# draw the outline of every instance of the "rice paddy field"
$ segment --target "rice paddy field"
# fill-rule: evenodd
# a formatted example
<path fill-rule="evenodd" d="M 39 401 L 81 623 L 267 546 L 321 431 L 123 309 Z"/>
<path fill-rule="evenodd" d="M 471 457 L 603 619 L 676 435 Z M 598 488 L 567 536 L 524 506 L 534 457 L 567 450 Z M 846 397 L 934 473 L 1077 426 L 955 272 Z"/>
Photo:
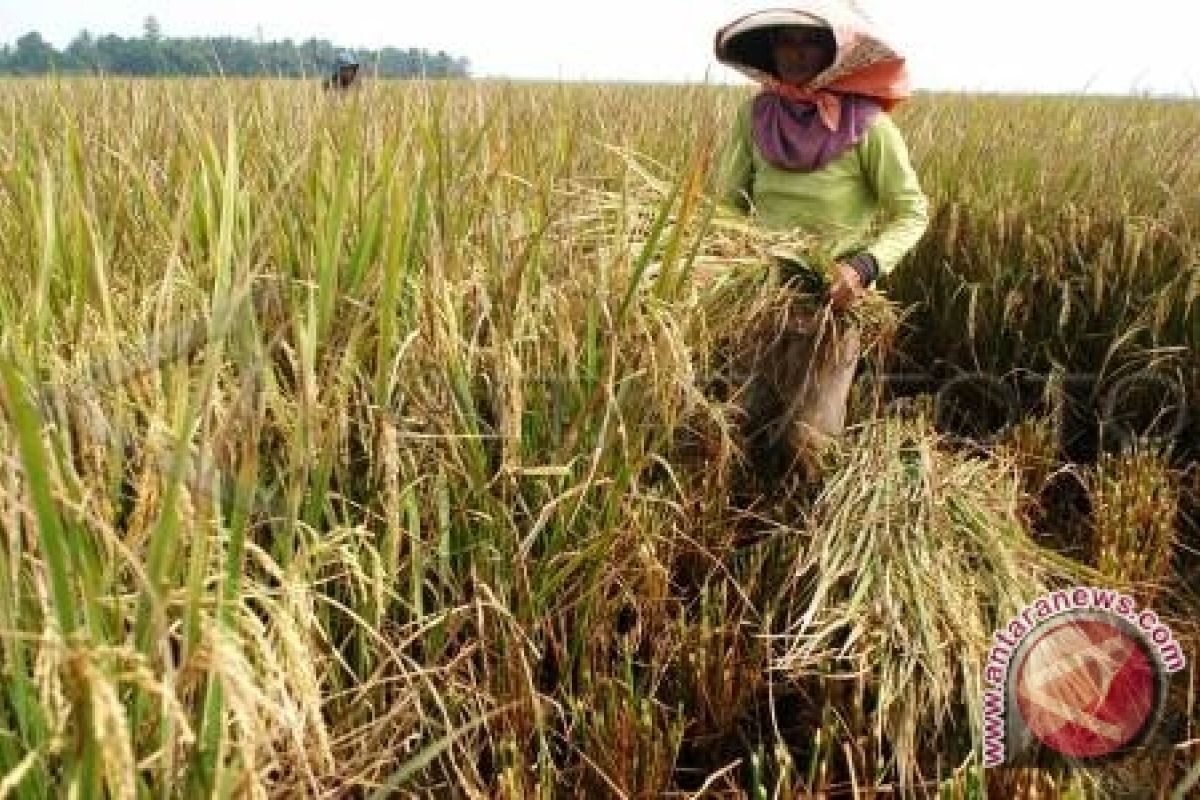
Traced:
<path fill-rule="evenodd" d="M 296 82 L 42 80 L 0 82 L 0 798 L 748 797 L 1133 798 L 1196 796 L 1200 757 L 1200 613 L 1200 103 L 1129 99 L 921 95 L 896 113 L 933 208 L 928 235 L 855 316 L 871 344 L 852 393 L 850 429 L 838 448 L 802 468 L 745 436 L 748 387 L 808 296 L 778 287 L 768 266 L 779 244 L 710 202 L 722 148 L 744 88 L 379 82 L 341 99 Z M 980 756 L 982 671 L 992 631 L 1046 589 L 1078 583 L 1124 589 L 1169 621 L 1190 662 L 1173 677 L 1156 747 L 1098 767 L 983 770 Z"/>

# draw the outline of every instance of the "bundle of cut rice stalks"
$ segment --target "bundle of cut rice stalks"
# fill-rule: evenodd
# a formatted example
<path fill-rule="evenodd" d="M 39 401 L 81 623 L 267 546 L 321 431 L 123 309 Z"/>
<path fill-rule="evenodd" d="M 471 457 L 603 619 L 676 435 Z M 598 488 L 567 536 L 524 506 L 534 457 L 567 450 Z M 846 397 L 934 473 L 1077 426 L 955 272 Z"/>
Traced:
<path fill-rule="evenodd" d="M 559 191 L 560 214 L 550 235 L 569 241 L 602 264 L 625 264 L 634 282 L 689 305 L 700 305 L 709 313 L 704 315 L 726 334 L 761 333 L 762 325 L 779 328 L 798 311 L 810 314 L 829 312 L 827 295 L 836 263 L 819 237 L 795 231 L 768 230 L 705 192 L 706 174 L 701 160 L 673 180 L 662 176 L 670 171 L 638 154 L 612 146 L 610 150 L 625 162 L 624 179 L 620 190 L 607 190 L 592 184 L 574 184 Z M 857 304 L 838 317 L 859 329 L 866 347 L 895 331 L 897 317 L 894 305 L 873 289 Z"/>
<path fill-rule="evenodd" d="M 779 398 L 778 407 L 788 409 L 812 374 L 826 370 L 847 334 L 857 339 L 862 356 L 887 351 L 899 324 L 895 306 L 874 289 L 850 309 L 836 312 L 827 299 L 836 263 L 820 238 L 795 231 L 768 230 L 709 195 L 703 158 L 676 174 L 630 151 L 609 148 L 624 163 L 620 184 L 577 183 L 558 188 L 555 219 L 547 235 L 572 250 L 571 262 L 596 264 L 596 290 L 620 298 L 622 311 L 636 298 L 640 309 L 670 316 L 691 356 L 700 391 L 687 391 L 691 401 L 682 427 L 701 453 L 740 453 L 734 460 L 750 464 L 753 475 L 760 466 L 748 442 L 734 443 L 729 432 L 735 425 L 745 436 L 756 430 L 790 431 L 786 420 L 760 414 L 754 409 L 776 407 L 761 398 Z"/>
<path fill-rule="evenodd" d="M 796 679 L 829 673 L 860 676 L 875 699 L 872 717 L 874 738 L 904 784 L 914 786 L 923 754 L 935 753 L 947 735 L 960 742 L 967 733 L 973 742 L 980 728 L 983 674 L 992 635 L 1024 606 L 1056 586 L 1090 577 L 1083 567 L 1036 545 L 1024 531 L 1019 513 L 1020 485 L 1016 466 L 1000 459 L 947 450 L 923 419 L 909 420 L 883 419 L 868 425 L 847 442 L 841 466 L 828 480 L 804 529 L 805 538 L 782 596 L 789 613 L 774 666 Z"/>

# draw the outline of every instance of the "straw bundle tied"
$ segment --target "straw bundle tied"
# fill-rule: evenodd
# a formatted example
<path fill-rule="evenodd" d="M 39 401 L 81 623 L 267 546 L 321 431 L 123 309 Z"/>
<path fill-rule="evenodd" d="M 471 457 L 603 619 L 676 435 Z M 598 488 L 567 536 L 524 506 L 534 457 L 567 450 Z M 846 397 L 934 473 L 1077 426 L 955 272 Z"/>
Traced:
<path fill-rule="evenodd" d="M 962 454 L 946 448 L 923 420 L 880 419 L 859 431 L 845 450 L 842 464 L 827 482 L 804 528 L 807 540 L 791 570 L 788 595 L 794 600 L 774 667 L 794 677 L 833 672 L 866 677 L 877 696 L 875 711 L 882 736 L 890 743 L 896 768 L 911 779 L 922 740 L 944 731 L 966 710 L 974 732 L 981 717 L 981 666 L 986 662 L 992 633 L 1021 608 L 1056 586 L 1087 579 L 1084 568 L 1037 545 L 1028 536 L 1018 510 L 1021 493 L 1018 471 L 1009 461 Z"/>

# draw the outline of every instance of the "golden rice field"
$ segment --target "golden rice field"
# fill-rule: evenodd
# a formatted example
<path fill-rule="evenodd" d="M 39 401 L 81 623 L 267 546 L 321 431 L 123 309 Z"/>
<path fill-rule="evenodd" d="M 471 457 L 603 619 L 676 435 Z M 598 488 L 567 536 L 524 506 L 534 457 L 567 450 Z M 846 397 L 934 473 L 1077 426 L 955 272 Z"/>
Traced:
<path fill-rule="evenodd" d="M 770 243 L 708 201 L 720 151 L 742 88 L 435 83 L 375 84 L 343 100 L 291 82 L 47 80 L 0 82 L 0 797 L 148 798 L 1167 797 L 1199 791 L 1200 412 L 1200 103 L 1138 100 L 921 95 L 897 114 L 933 207 L 928 235 L 862 312 L 874 344 L 857 381 L 846 442 L 803 473 L 744 442 L 743 381 L 798 301 L 767 279 Z M 1048 588 L 1079 582 L 1125 589 L 1169 620 L 1190 661 L 1172 681 L 1159 747 L 1096 769 L 983 770 L 979 755 L 981 674 L 991 631 Z"/>

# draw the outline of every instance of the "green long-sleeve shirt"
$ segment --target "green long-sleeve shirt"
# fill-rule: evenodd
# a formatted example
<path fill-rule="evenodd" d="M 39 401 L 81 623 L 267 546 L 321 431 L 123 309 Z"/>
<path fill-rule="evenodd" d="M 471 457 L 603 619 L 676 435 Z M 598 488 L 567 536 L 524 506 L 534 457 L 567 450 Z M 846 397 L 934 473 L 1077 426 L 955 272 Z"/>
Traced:
<path fill-rule="evenodd" d="M 725 164 L 721 199 L 744 212 L 752 212 L 764 227 L 774 230 L 797 230 L 822 238 L 835 258 L 842 258 L 864 250 L 875 258 L 881 275 L 888 273 L 919 240 L 928 226 L 928 203 L 913 168 L 902 135 L 886 112 L 878 114 L 860 142 L 819 170 L 809 173 L 791 172 L 777 168 L 766 160 L 752 138 L 749 103 L 741 109 Z"/>

